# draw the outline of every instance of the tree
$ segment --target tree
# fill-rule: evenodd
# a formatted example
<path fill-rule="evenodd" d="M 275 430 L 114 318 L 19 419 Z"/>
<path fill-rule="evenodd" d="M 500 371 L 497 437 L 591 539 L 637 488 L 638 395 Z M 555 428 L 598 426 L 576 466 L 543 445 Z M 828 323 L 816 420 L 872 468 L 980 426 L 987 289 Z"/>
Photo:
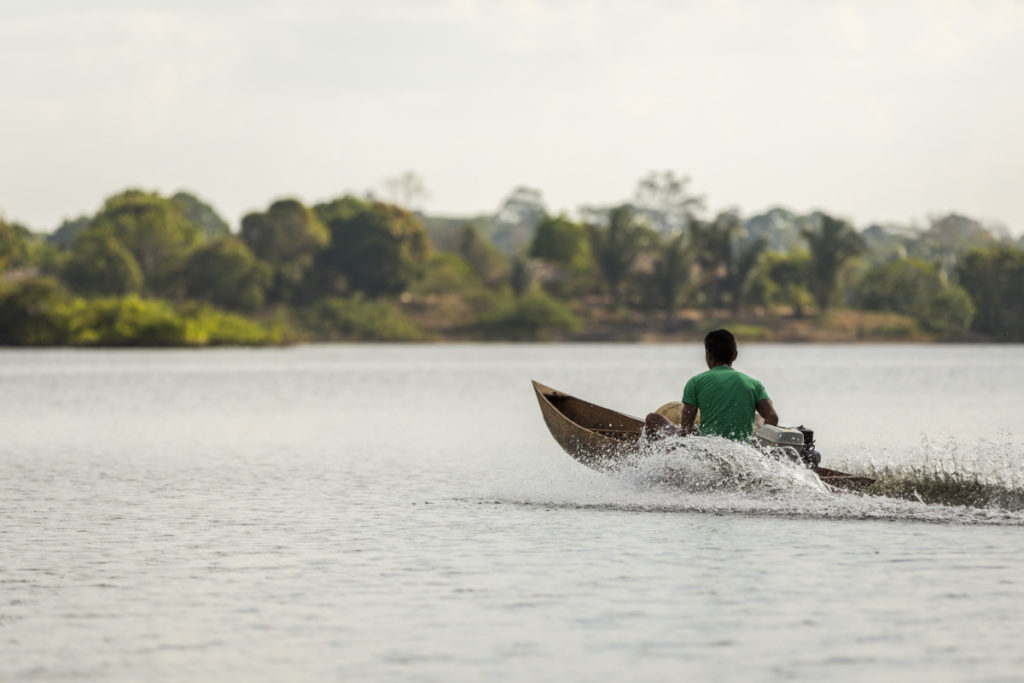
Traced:
<path fill-rule="evenodd" d="M 293 198 L 275 201 L 264 213 L 250 213 L 243 218 L 241 226 L 241 238 L 255 255 L 272 267 L 274 279 L 270 294 L 274 300 L 288 300 L 296 295 L 296 291 L 313 264 L 315 256 L 329 241 L 329 231 L 315 213 Z"/>
<path fill-rule="evenodd" d="M 410 210 L 418 199 L 425 199 L 428 195 L 423 180 L 414 171 L 409 170 L 396 176 L 385 179 L 383 183 L 385 190 L 385 197 L 395 204 Z"/>
<path fill-rule="evenodd" d="M 791 306 L 794 317 L 803 318 L 805 308 L 814 301 L 809 289 L 811 262 L 810 254 L 804 250 L 784 253 L 770 252 L 763 253 L 756 270 L 756 275 L 752 280 L 748 289 L 748 296 L 756 302 L 770 308 L 777 306 Z"/>
<path fill-rule="evenodd" d="M 643 245 L 643 225 L 637 218 L 633 207 L 627 204 L 611 209 L 606 227 L 591 226 L 590 232 L 591 244 L 595 260 L 608 286 L 614 307 L 619 307 L 621 299 L 621 287 L 632 267 Z"/>
<path fill-rule="evenodd" d="M 556 217 L 545 217 L 538 225 L 529 248 L 529 255 L 535 258 L 540 258 L 567 268 L 573 266 L 581 266 L 591 259 L 590 248 L 585 227 L 562 216 Z"/>
<path fill-rule="evenodd" d="M 634 195 L 635 207 L 644 214 L 656 229 L 663 234 L 672 234 L 681 230 L 691 222 L 696 214 L 704 209 L 704 197 L 690 194 L 688 188 L 691 181 L 690 176 L 676 176 L 673 171 L 650 172 L 638 181 Z"/>
<path fill-rule="evenodd" d="M 111 295 L 120 296 L 136 293 L 142 290 L 144 283 L 144 278 L 141 268 L 132 253 L 113 235 L 103 231 L 85 231 L 75 240 L 70 258 L 62 270 L 62 279 L 75 291 L 85 295 L 102 296 Z"/>
<path fill-rule="evenodd" d="M 467 223 L 460 232 L 457 248 L 457 253 L 470 264 L 477 275 L 482 281 L 492 284 L 501 278 L 508 269 L 508 260 L 496 247 L 487 240 L 481 237 L 479 231 L 473 223 Z"/>
<path fill-rule="evenodd" d="M 89 216 L 81 216 L 74 219 L 65 219 L 55 232 L 49 236 L 47 241 L 60 247 L 70 247 L 79 234 L 91 225 L 93 219 Z"/>
<path fill-rule="evenodd" d="M 526 259 L 520 256 L 513 259 L 511 266 L 509 280 L 513 293 L 517 299 L 520 298 L 528 292 L 533 283 L 533 277 Z"/>
<path fill-rule="evenodd" d="M 272 269 L 268 264 L 257 259 L 251 251 L 240 238 L 228 235 L 195 250 L 182 269 L 181 276 L 185 296 L 192 299 L 206 300 L 220 307 L 243 311 L 257 311 L 263 307 L 267 289 L 273 281 Z"/>
<path fill-rule="evenodd" d="M 950 285 L 944 287 L 934 294 L 920 320 L 923 327 L 927 330 L 943 335 L 950 335 L 959 334 L 969 329 L 977 309 L 967 293 L 962 287 L 955 285 Z"/>
<path fill-rule="evenodd" d="M 22 264 L 27 255 L 27 247 L 24 229 L 0 219 L 0 273 L 8 268 L 15 267 Z"/>
<path fill-rule="evenodd" d="M 909 241 L 907 247 L 910 255 L 936 264 L 940 270 L 950 276 L 953 272 L 959 257 L 972 249 L 982 249 L 996 245 L 997 241 L 991 230 L 987 228 L 979 221 L 960 214 L 951 213 L 946 215 L 929 217 L 929 227 L 917 235 L 915 239 Z"/>
<path fill-rule="evenodd" d="M 504 305 L 500 305 L 484 314 L 476 323 L 476 329 L 486 337 L 505 339 L 528 340 L 550 338 L 557 338 L 577 333 L 582 329 L 582 324 L 568 305 L 553 298 L 538 287 Z"/>
<path fill-rule="evenodd" d="M 886 264 L 875 265 L 864 274 L 856 289 L 855 301 L 858 306 L 870 310 L 892 311 L 915 317 L 926 330 L 947 335 L 962 332 L 968 328 L 975 310 L 966 292 L 958 286 L 948 284 L 933 264 L 917 259 L 898 259 Z"/>
<path fill-rule="evenodd" d="M 182 264 L 190 251 L 200 241 L 201 233 L 198 227 L 182 216 L 172 202 L 156 194 L 137 190 L 128 190 L 106 200 L 104 206 L 81 235 L 88 233 L 109 235 L 116 239 L 129 250 L 140 268 L 144 277 L 144 288 L 151 292 L 161 292 L 168 284 L 177 268 Z"/>
<path fill-rule="evenodd" d="M 532 240 L 537 226 L 548 214 L 540 191 L 526 186 L 520 186 L 515 188 L 503 202 L 493 219 L 495 227 L 492 237 L 494 245 L 504 253 L 511 256 L 517 254 L 527 247 Z"/>
<path fill-rule="evenodd" d="M 800 239 L 797 217 L 790 211 L 781 207 L 774 207 L 763 213 L 748 218 L 745 222 L 745 229 L 749 239 L 763 239 L 767 244 L 766 248 L 772 251 L 783 252 L 789 251 L 797 246 Z"/>
<path fill-rule="evenodd" d="M 681 234 L 671 239 L 659 251 L 655 261 L 652 276 L 654 287 L 666 316 L 665 326 L 668 330 L 674 322 L 675 313 L 679 298 L 689 279 L 690 263 L 690 254 L 688 250 L 685 236 Z"/>
<path fill-rule="evenodd" d="M 1015 341 L 1024 341 L 1024 297 L 1020 296 L 1024 289 L 1024 252 L 1008 245 L 969 252 L 961 259 L 956 271 L 961 284 L 978 310 L 972 327 L 976 331 Z"/>
<path fill-rule="evenodd" d="M 68 340 L 68 317 L 67 306 L 69 297 L 65 289 L 52 277 L 34 278 L 13 284 L 0 284 L 0 346 L 11 345 L 60 345 Z"/>
<path fill-rule="evenodd" d="M 745 293 L 752 274 L 767 244 L 764 239 L 758 238 L 752 241 L 736 245 L 736 251 L 729 264 L 726 281 L 726 288 L 729 294 L 731 308 L 734 315 L 739 312 L 744 300 Z"/>
<path fill-rule="evenodd" d="M 210 204 L 204 202 L 191 193 L 180 191 L 171 197 L 171 201 L 182 216 L 200 228 L 207 238 L 214 238 L 230 234 L 229 226 Z"/>
<path fill-rule="evenodd" d="M 892 311 L 917 317 L 923 315 L 931 299 L 943 286 L 933 265 L 919 259 L 900 259 L 872 267 L 863 275 L 856 288 L 855 303 L 858 307 L 869 310 Z"/>
<path fill-rule="evenodd" d="M 827 310 L 831 303 L 835 293 L 841 267 L 852 258 L 864 251 L 864 241 L 849 223 L 820 212 L 818 212 L 802 221 L 801 234 L 807 241 L 811 254 L 810 288 L 821 311 Z"/>
<path fill-rule="evenodd" d="M 737 313 L 741 308 L 744 293 L 754 267 L 767 244 L 763 238 L 746 240 L 742 221 L 737 211 L 722 211 L 710 222 L 697 221 L 691 225 L 691 233 L 701 268 L 708 301 L 713 305 L 720 305 L 727 299 L 733 312 Z"/>
<path fill-rule="evenodd" d="M 413 214 L 397 206 L 348 196 L 318 206 L 314 208 L 330 230 L 330 244 L 317 258 L 317 273 L 328 288 L 337 288 L 341 279 L 350 288 L 374 297 L 402 292 L 416 279 L 421 276 L 430 250 L 430 244 L 421 221 Z"/>

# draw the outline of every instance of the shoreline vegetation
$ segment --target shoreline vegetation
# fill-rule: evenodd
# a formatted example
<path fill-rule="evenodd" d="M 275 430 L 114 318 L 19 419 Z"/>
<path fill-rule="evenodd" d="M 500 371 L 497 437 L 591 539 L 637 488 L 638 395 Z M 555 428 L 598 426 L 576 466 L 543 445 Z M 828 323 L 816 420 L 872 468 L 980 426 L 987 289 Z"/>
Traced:
<path fill-rule="evenodd" d="M 641 178 L 629 203 L 581 207 L 576 218 L 548 213 L 539 190 L 521 187 L 513 191 L 494 214 L 465 218 L 434 217 L 403 208 L 414 203 L 423 183 L 410 172 L 388 182 L 396 202 L 347 195 L 311 206 L 286 198 L 245 216 L 235 231 L 207 203 L 186 191 L 170 196 L 131 188 L 108 198 L 95 214 L 66 221 L 49 235 L 0 218 L 0 346 L 164 346 L 267 345 L 343 341 L 699 341 L 708 328 L 727 326 L 746 342 L 1024 342 L 1024 239 L 1013 240 L 1006 229 L 953 213 L 931 217 L 925 225 L 871 225 L 861 229 L 822 210 L 802 216 L 778 207 L 748 218 L 731 209 L 709 214 L 685 177 L 666 171 Z"/>

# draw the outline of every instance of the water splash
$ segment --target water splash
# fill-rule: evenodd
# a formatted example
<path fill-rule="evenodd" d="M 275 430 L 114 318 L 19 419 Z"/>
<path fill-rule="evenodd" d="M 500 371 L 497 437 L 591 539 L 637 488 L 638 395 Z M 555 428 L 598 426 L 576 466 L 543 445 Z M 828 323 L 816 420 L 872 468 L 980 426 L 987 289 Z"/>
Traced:
<path fill-rule="evenodd" d="M 919 446 L 907 452 L 895 452 L 884 449 L 877 451 L 870 450 L 843 454 L 838 460 L 845 467 L 859 468 L 865 475 L 876 479 L 875 483 L 864 492 L 871 495 L 885 496 L 934 504 L 1020 511 L 1024 511 L 1024 445 L 1011 439 L 1001 441 L 980 439 L 965 445 L 952 437 L 938 444 L 924 435 Z"/>
<path fill-rule="evenodd" d="M 625 460 L 615 470 L 615 477 L 638 486 L 668 487 L 692 492 L 729 491 L 772 495 L 795 490 L 825 494 L 830 490 L 809 469 L 790 461 L 773 458 L 750 446 L 718 437 L 685 437 L 644 444 L 637 454 Z"/>
<path fill-rule="evenodd" d="M 827 519 L 909 521 L 948 524 L 990 524 L 1024 526 L 1024 493 L 1021 489 L 1021 459 L 1013 459 L 1014 450 L 993 448 L 991 443 L 979 443 L 967 449 L 958 444 L 933 445 L 927 441 L 907 459 L 897 454 L 856 449 L 829 457 L 828 465 L 851 472 L 874 477 L 879 480 L 863 493 L 837 493 L 823 484 L 812 472 L 796 464 L 773 459 L 748 446 L 723 439 L 690 437 L 677 441 L 669 440 L 650 445 L 608 473 L 600 473 L 563 460 L 551 463 L 551 468 L 533 472 L 528 480 L 505 481 L 495 492 L 494 502 L 576 509 L 759 515 Z"/>

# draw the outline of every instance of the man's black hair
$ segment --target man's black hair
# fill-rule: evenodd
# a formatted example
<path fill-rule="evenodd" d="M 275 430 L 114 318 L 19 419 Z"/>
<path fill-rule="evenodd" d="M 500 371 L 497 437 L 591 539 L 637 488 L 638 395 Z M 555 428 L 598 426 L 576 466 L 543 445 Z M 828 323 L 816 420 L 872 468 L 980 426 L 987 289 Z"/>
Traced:
<path fill-rule="evenodd" d="M 718 364 L 729 364 L 733 362 L 737 354 L 737 347 L 736 340 L 733 334 L 725 329 L 720 329 L 709 332 L 706 336 L 704 341 L 706 350 L 710 355 L 713 361 Z"/>

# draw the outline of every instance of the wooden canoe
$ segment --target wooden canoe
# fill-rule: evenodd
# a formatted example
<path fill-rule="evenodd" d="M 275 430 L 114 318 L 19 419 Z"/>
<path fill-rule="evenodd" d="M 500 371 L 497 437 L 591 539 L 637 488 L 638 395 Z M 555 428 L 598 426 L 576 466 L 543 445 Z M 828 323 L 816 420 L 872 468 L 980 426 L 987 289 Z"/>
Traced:
<path fill-rule="evenodd" d="M 613 470 L 616 464 L 638 450 L 644 420 L 596 405 L 534 381 L 533 385 L 543 418 L 554 438 L 567 454 L 586 466 L 603 471 Z M 814 471 L 824 483 L 838 489 L 859 491 L 873 483 L 874 479 L 814 466 Z"/>

